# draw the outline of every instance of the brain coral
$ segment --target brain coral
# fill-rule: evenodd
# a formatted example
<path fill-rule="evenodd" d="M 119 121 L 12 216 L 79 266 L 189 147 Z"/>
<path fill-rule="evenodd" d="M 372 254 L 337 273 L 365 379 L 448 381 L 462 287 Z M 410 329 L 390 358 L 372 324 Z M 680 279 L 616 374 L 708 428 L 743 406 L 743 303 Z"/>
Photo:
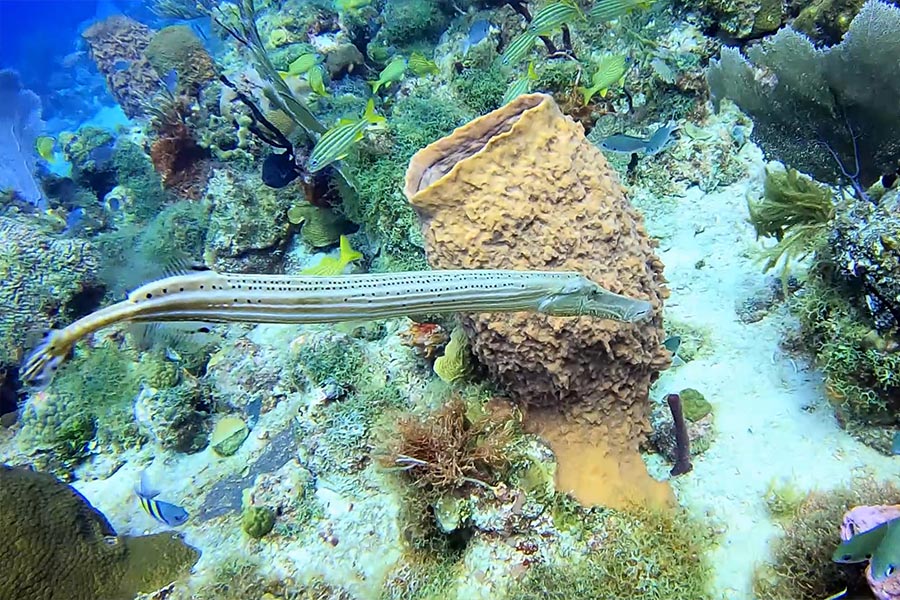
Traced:
<path fill-rule="evenodd" d="M 177 73 L 179 90 L 195 96 L 203 85 L 215 78 L 215 69 L 212 59 L 190 27 L 179 25 L 164 28 L 154 35 L 146 49 L 146 55 L 160 77 L 165 77 L 173 68 Z"/>
<path fill-rule="evenodd" d="M 199 553 L 171 532 L 139 537 L 118 536 L 104 516 L 90 505 L 77 491 L 48 474 L 0 465 L 0 548 L 6 566 L 0 570 L 0 597 L 21 600 L 51 600 L 59 598 L 70 600 L 130 600 L 138 593 L 154 592 L 187 571 L 197 560 Z"/>
<path fill-rule="evenodd" d="M 122 15 L 114 15 L 87 28 L 82 35 L 89 45 L 91 56 L 100 72 L 104 75 L 109 90 L 129 118 L 144 115 L 144 103 L 154 96 L 160 89 L 160 78 L 147 58 L 145 53 L 153 35 L 153 30 L 142 24 Z"/>
<path fill-rule="evenodd" d="M 408 168 L 405 192 L 421 218 L 428 262 L 435 268 L 491 268 L 576 270 L 616 293 L 651 301 L 656 315 L 648 322 L 632 324 L 586 318 L 562 318 L 524 313 L 462 316 L 476 356 L 516 399 L 534 407 L 559 407 L 574 423 L 589 424 L 596 432 L 615 432 L 635 444 L 648 432 L 648 390 L 658 371 L 668 366 L 668 354 L 661 346 L 662 301 L 667 295 L 662 264 L 654 253 L 655 242 L 645 233 L 641 216 L 631 207 L 614 172 L 600 152 L 585 139 L 582 127 L 563 115 L 550 96 L 537 94 L 521 96 L 510 104 L 472 122 L 414 155 Z"/>

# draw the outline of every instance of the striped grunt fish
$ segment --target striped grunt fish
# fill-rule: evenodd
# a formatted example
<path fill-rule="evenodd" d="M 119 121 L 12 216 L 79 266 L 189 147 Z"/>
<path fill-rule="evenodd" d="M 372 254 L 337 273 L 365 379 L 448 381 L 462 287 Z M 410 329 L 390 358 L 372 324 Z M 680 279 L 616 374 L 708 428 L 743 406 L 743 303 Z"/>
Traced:
<path fill-rule="evenodd" d="M 537 11 L 528 27 L 529 31 L 536 35 L 549 35 L 562 26 L 576 19 L 583 18 L 583 14 L 577 3 L 572 0 L 560 0 L 546 5 Z"/>
<path fill-rule="evenodd" d="M 623 16 L 635 10 L 646 10 L 650 8 L 655 0 L 597 0 L 589 12 L 589 18 L 596 22 L 604 22 L 613 20 Z"/>
<path fill-rule="evenodd" d="M 77 341 L 105 327 L 124 322 L 155 322 L 188 321 L 300 324 L 323 323 L 420 315 L 439 312 L 508 312 L 531 311 L 554 316 L 592 316 L 634 323 L 649 317 L 652 311 L 650 303 L 610 292 L 576 272 L 489 270 L 439 270 L 338 276 L 334 277 L 239 274 L 207 272 L 173 276 L 151 282 L 133 291 L 125 300 L 98 310 L 61 329 L 52 331 L 30 356 L 21 370 L 22 381 L 36 387 L 46 386 Z"/>
<path fill-rule="evenodd" d="M 511 41 L 504 51 L 501 57 L 501 63 L 505 65 L 512 65 L 517 63 L 530 53 L 536 42 L 537 36 L 529 31 L 525 31 Z"/>

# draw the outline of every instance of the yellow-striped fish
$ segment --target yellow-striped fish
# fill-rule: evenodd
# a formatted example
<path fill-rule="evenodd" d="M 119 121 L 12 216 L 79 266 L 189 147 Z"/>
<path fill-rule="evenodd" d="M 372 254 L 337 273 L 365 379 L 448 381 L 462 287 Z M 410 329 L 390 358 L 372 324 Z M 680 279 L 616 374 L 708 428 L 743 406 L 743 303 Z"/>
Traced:
<path fill-rule="evenodd" d="M 291 75 L 300 75 L 306 73 L 314 66 L 321 62 L 321 57 L 314 53 L 304 53 L 292 62 L 290 64 L 287 72 Z"/>
<path fill-rule="evenodd" d="M 373 94 L 377 94 L 378 90 L 382 87 L 386 87 L 391 83 L 401 81 L 405 75 L 408 64 L 405 58 L 401 56 L 397 56 L 380 72 L 378 80 L 370 82 L 373 88 Z"/>
<path fill-rule="evenodd" d="M 358 120 L 343 119 L 336 125 L 324 133 L 315 145 L 308 160 L 308 168 L 310 173 L 314 173 L 324 168 L 335 161 L 345 158 L 353 146 L 363 138 L 365 130 L 372 126 L 384 123 L 387 119 L 375 113 L 374 106 L 374 99 L 369 99 L 364 115 Z"/>
<path fill-rule="evenodd" d="M 637 9 L 645 10 L 650 8 L 655 0 L 597 0 L 589 11 L 589 15 L 590 19 L 596 22 L 604 22 L 616 19 L 629 13 Z"/>
<path fill-rule="evenodd" d="M 501 57 L 502 64 L 509 65 L 515 64 L 522 60 L 533 48 L 538 36 L 530 31 L 525 31 L 510 42 L 504 51 Z"/>
<path fill-rule="evenodd" d="M 432 74 L 436 75 L 440 72 L 438 67 L 434 61 L 429 59 L 423 54 L 420 52 L 413 52 L 410 57 L 408 64 L 409 69 L 417 76 L 422 77 Z"/>
<path fill-rule="evenodd" d="M 54 152 L 55 142 L 54 138 L 47 136 L 39 136 L 36 140 L 35 145 L 38 153 L 45 161 L 52 162 L 54 158 Z"/>
<path fill-rule="evenodd" d="M 339 257 L 325 256 L 317 265 L 303 270 L 301 274 L 305 275 L 326 276 L 324 277 L 341 275 L 349 264 L 362 258 L 362 253 L 354 250 L 346 236 L 341 235 Z"/>
<path fill-rule="evenodd" d="M 140 482 L 135 488 L 135 492 L 139 499 L 142 508 L 153 518 L 163 524 L 174 527 L 181 525 L 188 519 L 189 515 L 182 507 L 163 501 L 154 499 L 159 493 L 159 491 L 151 488 L 146 472 L 142 472 Z"/>
<path fill-rule="evenodd" d="M 324 69 L 321 64 L 316 64 L 309 69 L 307 76 L 309 85 L 313 92 L 320 96 L 327 97 L 330 95 L 327 90 L 324 83 Z"/>
<path fill-rule="evenodd" d="M 527 29 L 536 36 L 549 35 L 562 26 L 584 16 L 580 8 L 574 0 L 561 0 L 549 3 L 536 12 Z"/>
<path fill-rule="evenodd" d="M 512 83 L 504 95 L 500 105 L 505 105 L 519 96 L 530 92 L 534 82 L 538 78 L 534 68 L 534 62 L 529 62 L 527 74 Z"/>
<path fill-rule="evenodd" d="M 584 104 L 588 104 L 596 93 L 600 93 L 601 97 L 606 97 L 609 88 L 617 83 L 621 84 L 626 71 L 626 58 L 622 55 L 610 55 L 608 54 L 603 56 L 597 64 L 597 69 L 592 78 L 590 87 L 585 88 L 580 86 L 579 90 L 583 96 Z"/>

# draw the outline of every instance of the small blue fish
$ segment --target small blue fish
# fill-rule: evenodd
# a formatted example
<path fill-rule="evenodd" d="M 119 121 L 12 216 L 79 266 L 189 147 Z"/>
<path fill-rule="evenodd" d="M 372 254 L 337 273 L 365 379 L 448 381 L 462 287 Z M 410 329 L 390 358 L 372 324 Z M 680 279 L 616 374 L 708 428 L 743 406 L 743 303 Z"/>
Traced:
<path fill-rule="evenodd" d="M 892 455 L 900 455 L 900 432 L 895 432 L 892 442 L 892 447 L 891 449 Z"/>
<path fill-rule="evenodd" d="M 463 43 L 463 56 L 466 56 L 469 50 L 472 46 L 476 45 L 486 38 L 487 38 L 491 31 L 492 25 L 488 20 L 480 19 L 472 23 L 466 39 Z"/>
<path fill-rule="evenodd" d="M 84 219 L 85 213 L 85 209 L 78 207 L 68 213 L 65 220 L 66 222 L 66 226 L 63 233 L 71 234 L 77 232 Z"/>
<path fill-rule="evenodd" d="M 674 123 L 670 123 L 661 126 L 655 130 L 648 140 L 645 148 L 645 152 L 648 156 L 652 156 L 661 152 L 670 146 L 675 141 L 671 134 L 678 130 L 678 125 Z"/>
<path fill-rule="evenodd" d="M 131 64 L 130 61 L 123 59 L 119 59 L 114 63 L 113 68 L 114 71 L 119 72 L 127 70 Z"/>
<path fill-rule="evenodd" d="M 169 70 L 162 79 L 162 81 L 166 88 L 170 93 L 175 93 L 178 83 L 178 76 L 177 72 L 174 68 Z"/>
<path fill-rule="evenodd" d="M 161 523 L 172 527 L 176 527 L 185 523 L 189 516 L 187 512 L 181 507 L 164 501 L 156 500 L 155 497 L 159 495 L 159 491 L 154 489 L 150 486 L 148 477 L 145 471 L 141 473 L 140 483 L 135 488 L 135 492 L 139 499 L 142 508 L 153 518 Z"/>
<path fill-rule="evenodd" d="M 655 130 L 648 139 L 622 134 L 616 134 L 608 137 L 601 141 L 600 146 L 603 150 L 615 153 L 626 154 L 642 153 L 648 156 L 652 156 L 663 151 L 673 143 L 672 135 L 678 128 L 677 124 L 672 123 L 661 126 Z"/>

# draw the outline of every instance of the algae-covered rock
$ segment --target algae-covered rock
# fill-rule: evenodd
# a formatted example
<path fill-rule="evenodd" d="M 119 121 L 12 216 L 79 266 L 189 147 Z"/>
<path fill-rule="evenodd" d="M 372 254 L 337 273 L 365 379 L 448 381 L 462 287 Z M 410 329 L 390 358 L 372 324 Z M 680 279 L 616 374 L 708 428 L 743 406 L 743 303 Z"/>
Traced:
<path fill-rule="evenodd" d="M 275 515 L 271 508 L 263 506 L 251 506 L 244 509 L 241 519 L 243 531 L 252 538 L 261 538 L 270 533 L 274 526 L 275 520 Z"/>
<path fill-rule="evenodd" d="M 221 456 L 230 456 L 237 452 L 241 445 L 249 434 L 249 429 L 246 423 L 239 417 L 230 416 L 222 419 L 217 423 L 213 431 L 210 441 L 212 447 L 215 452 Z"/>
<path fill-rule="evenodd" d="M 154 592 L 186 573 L 199 557 L 199 551 L 183 542 L 180 536 L 170 533 L 136 537 L 118 536 L 105 517 L 75 490 L 48 474 L 0 465 L 0 553 L 4 558 L 4 566 L 0 571 L 0 590 L 5 598 L 20 600 L 131 600 L 136 594 Z"/>
<path fill-rule="evenodd" d="M 684 416 L 691 422 L 698 422 L 712 412 L 712 406 L 698 390 L 691 388 L 685 388 L 679 394 L 681 399 Z"/>

